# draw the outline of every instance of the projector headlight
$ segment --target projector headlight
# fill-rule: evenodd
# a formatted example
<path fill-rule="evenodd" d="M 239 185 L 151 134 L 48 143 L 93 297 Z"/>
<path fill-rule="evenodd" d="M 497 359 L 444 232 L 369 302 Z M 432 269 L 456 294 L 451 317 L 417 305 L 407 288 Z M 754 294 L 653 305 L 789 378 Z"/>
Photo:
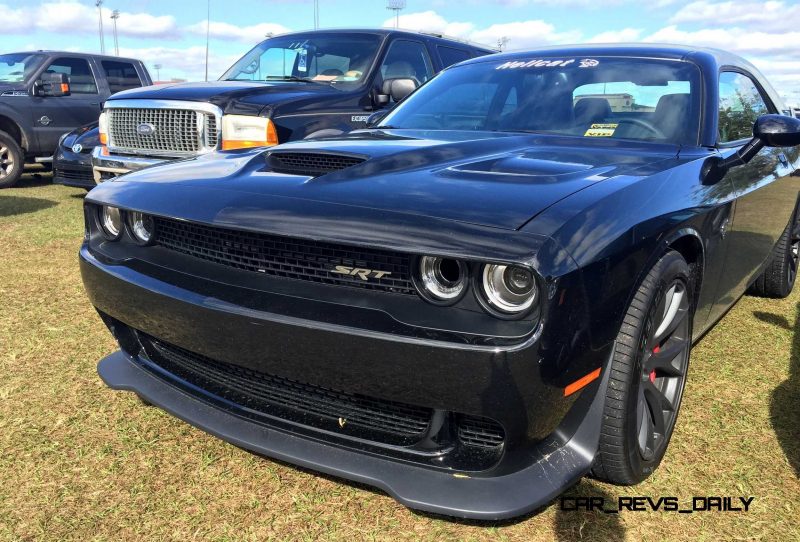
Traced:
<path fill-rule="evenodd" d="M 222 149 L 227 150 L 278 145 L 278 140 L 274 124 L 269 118 L 243 115 L 222 115 Z"/>
<path fill-rule="evenodd" d="M 120 209 L 112 206 L 102 206 L 99 211 L 99 222 L 102 232 L 107 239 L 112 240 L 117 240 L 121 235 L 123 227 L 122 215 L 121 214 Z"/>
<path fill-rule="evenodd" d="M 512 315 L 520 315 L 532 307 L 538 296 L 536 281 L 532 271 L 522 267 L 492 264 L 487 264 L 483 267 L 482 278 L 482 285 L 484 298 L 489 307 L 503 314 Z"/>
<path fill-rule="evenodd" d="M 155 230 L 155 224 L 152 216 L 136 211 L 138 212 L 130 212 L 128 215 L 129 228 L 132 235 L 137 242 L 143 245 L 149 244 L 154 240 Z"/>
<path fill-rule="evenodd" d="M 465 263 L 456 259 L 428 256 L 424 256 L 419 259 L 417 281 L 417 288 L 423 297 L 436 304 L 450 304 L 460 299 L 466 289 L 468 282 L 468 271 Z"/>

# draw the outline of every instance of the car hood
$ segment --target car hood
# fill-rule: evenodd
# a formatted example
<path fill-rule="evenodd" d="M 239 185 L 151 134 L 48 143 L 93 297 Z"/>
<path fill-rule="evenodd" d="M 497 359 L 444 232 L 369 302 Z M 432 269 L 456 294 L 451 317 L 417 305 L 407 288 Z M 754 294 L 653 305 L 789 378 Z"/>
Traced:
<path fill-rule="evenodd" d="M 518 229 L 533 217 L 555 203 L 585 188 L 612 176 L 651 174 L 676 160 L 678 147 L 554 137 L 466 132 L 425 132 L 372 130 L 351 133 L 348 137 L 331 140 L 320 139 L 282 145 L 267 151 L 240 151 L 216 153 L 196 159 L 160 166 L 124 176 L 117 182 L 147 184 L 154 191 L 178 195 L 180 189 L 194 197 L 204 189 L 263 196 L 337 205 L 341 215 L 343 206 L 385 213 L 415 215 L 505 229 Z M 357 156 L 366 159 L 363 163 L 320 176 L 288 174 L 272 171 L 267 164 L 269 156 L 287 152 Z"/>
<path fill-rule="evenodd" d="M 256 83 L 252 82 L 218 81 L 216 82 L 184 83 L 157 85 L 127 90 L 113 95 L 108 101 L 124 99 L 171 100 L 205 102 L 215 104 L 226 113 L 239 112 L 255 114 L 265 106 L 305 97 L 338 96 L 341 91 L 327 83 L 280 81 Z"/>

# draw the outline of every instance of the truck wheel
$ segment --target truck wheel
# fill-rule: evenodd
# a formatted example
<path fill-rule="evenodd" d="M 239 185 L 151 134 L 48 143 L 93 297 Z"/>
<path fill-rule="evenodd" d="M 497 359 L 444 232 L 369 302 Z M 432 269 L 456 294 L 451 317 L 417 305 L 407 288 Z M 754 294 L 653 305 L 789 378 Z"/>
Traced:
<path fill-rule="evenodd" d="M 629 306 L 615 343 L 615 350 L 610 366 L 610 378 L 605 401 L 599 448 L 592 470 L 594 476 L 610 483 L 628 485 L 639 483 L 650 475 L 660 463 L 665 453 L 677 419 L 688 368 L 691 340 L 693 286 L 689 265 L 679 253 L 671 250 L 655 264 L 641 284 Z"/>
<path fill-rule="evenodd" d="M 0 131 L 0 189 L 4 188 L 8 188 L 16 184 L 22 173 L 24 164 L 24 155 L 22 150 L 18 143 L 7 133 Z"/>
<path fill-rule="evenodd" d="M 798 264 L 800 257 L 800 221 L 796 210 L 773 250 L 770 262 L 761 274 L 750 287 L 746 293 L 756 296 L 771 298 L 786 298 L 792 291 L 797 274 Z"/>

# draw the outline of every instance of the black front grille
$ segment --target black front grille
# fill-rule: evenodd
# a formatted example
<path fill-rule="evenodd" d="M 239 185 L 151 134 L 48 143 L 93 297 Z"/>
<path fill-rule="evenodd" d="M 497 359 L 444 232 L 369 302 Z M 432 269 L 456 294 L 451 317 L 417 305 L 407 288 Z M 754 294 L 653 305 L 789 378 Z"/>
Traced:
<path fill-rule="evenodd" d="M 496 422 L 490 419 L 481 417 L 466 415 L 461 415 L 458 421 L 458 437 L 462 444 L 482 448 L 495 448 L 503 444 L 505 437 L 503 428 Z"/>
<path fill-rule="evenodd" d="M 344 169 L 365 162 L 364 158 L 347 155 L 320 153 L 282 152 L 269 153 L 267 158 L 268 164 L 272 170 L 277 172 L 316 177 L 328 173 Z"/>
<path fill-rule="evenodd" d="M 274 276 L 337 285 L 344 285 L 374 290 L 410 295 L 417 295 L 410 276 L 410 256 L 388 251 L 366 249 L 301 239 L 194 224 L 163 218 L 156 218 L 157 244 L 169 249 L 223 265 Z M 375 278 L 376 273 L 358 273 L 354 276 L 332 272 L 336 266 L 385 272 L 380 278 Z"/>
<path fill-rule="evenodd" d="M 275 417 L 313 427 L 366 438 L 378 442 L 395 445 L 406 445 L 419 441 L 428 428 L 432 414 L 431 409 L 344 392 L 299 382 L 211 359 L 163 342 L 140 333 L 140 339 L 151 361 L 164 370 L 198 388 L 257 413 Z"/>
<path fill-rule="evenodd" d="M 59 168 L 54 173 L 54 177 L 59 177 L 67 180 L 94 183 L 93 174 L 91 168 L 79 169 L 78 168 L 72 169 L 65 169 Z"/>

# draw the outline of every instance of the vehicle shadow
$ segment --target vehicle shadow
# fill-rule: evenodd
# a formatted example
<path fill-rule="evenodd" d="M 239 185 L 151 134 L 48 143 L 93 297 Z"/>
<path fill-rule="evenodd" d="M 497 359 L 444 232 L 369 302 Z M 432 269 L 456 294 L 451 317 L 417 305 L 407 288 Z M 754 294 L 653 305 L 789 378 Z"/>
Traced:
<path fill-rule="evenodd" d="M 17 215 L 31 213 L 55 206 L 56 202 L 47 199 L 15 196 L 6 196 L 0 192 L 0 217 L 12 216 Z"/>
<path fill-rule="evenodd" d="M 789 370 L 789 378 L 773 390 L 770 406 L 770 420 L 780 445 L 796 476 L 800 479 L 800 302 L 796 308 L 796 315 L 794 328 L 784 317 L 758 311 L 754 311 L 754 316 L 763 322 L 793 331 Z"/>

